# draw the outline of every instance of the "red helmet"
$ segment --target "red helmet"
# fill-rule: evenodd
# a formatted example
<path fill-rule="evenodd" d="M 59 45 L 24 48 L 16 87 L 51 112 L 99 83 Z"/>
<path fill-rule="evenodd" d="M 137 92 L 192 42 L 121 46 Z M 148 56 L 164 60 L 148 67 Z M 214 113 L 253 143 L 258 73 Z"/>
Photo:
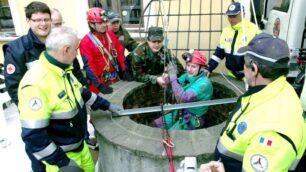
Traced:
<path fill-rule="evenodd" d="M 188 62 L 201 65 L 202 66 L 207 66 L 207 59 L 205 55 L 203 55 L 205 54 L 199 51 L 190 49 L 192 50 L 188 51 L 190 52 L 185 52 L 182 56 L 185 61 Z"/>
<path fill-rule="evenodd" d="M 106 22 L 107 18 L 106 19 L 104 12 L 105 14 L 105 10 L 101 8 L 95 7 L 94 8 L 90 8 L 87 12 L 87 21 L 90 22 L 104 22 L 102 21 Z"/>

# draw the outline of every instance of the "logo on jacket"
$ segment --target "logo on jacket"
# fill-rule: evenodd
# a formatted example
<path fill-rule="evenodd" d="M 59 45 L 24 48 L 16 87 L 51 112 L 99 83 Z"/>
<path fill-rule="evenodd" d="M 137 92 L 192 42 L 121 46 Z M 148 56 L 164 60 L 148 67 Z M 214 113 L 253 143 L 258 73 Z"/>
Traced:
<path fill-rule="evenodd" d="M 34 98 L 30 99 L 29 103 L 29 107 L 33 110 L 35 111 L 40 109 L 42 106 L 42 101 L 38 98 Z"/>
<path fill-rule="evenodd" d="M 230 38 L 225 38 L 225 42 L 232 42 L 232 38 L 228 37 Z"/>
<path fill-rule="evenodd" d="M 268 161 L 264 156 L 257 154 L 255 156 L 254 154 L 251 158 L 251 165 L 254 170 L 259 172 L 266 171 L 268 167 Z"/>
<path fill-rule="evenodd" d="M 260 137 L 259 141 L 260 143 L 268 146 L 272 146 L 272 140 L 269 139 L 264 137 Z"/>
<path fill-rule="evenodd" d="M 245 132 L 247 128 L 247 123 L 243 121 L 244 122 L 240 122 L 238 125 L 237 130 L 240 135 L 243 134 L 244 130 Z"/>
<path fill-rule="evenodd" d="M 16 69 L 14 65 L 12 64 L 8 64 L 6 69 L 8 70 L 6 70 L 8 74 L 13 74 L 14 73 Z"/>

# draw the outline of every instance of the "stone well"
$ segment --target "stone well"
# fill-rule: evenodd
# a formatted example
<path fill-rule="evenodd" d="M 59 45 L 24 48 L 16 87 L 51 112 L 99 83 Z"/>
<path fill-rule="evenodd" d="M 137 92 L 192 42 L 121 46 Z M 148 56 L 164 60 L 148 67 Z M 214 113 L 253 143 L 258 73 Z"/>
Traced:
<path fill-rule="evenodd" d="M 112 118 L 109 112 L 105 111 L 92 112 L 93 125 L 94 124 L 99 145 L 99 157 L 98 161 L 99 167 L 99 171 L 108 172 L 169 172 L 169 162 L 167 157 L 163 155 L 162 138 L 161 129 L 150 127 L 134 119 L 128 116 Z M 229 110 L 235 105 L 231 104 L 229 105 L 223 105 L 211 106 L 207 116 L 207 124 L 204 128 L 191 131 L 183 131 L 177 130 L 173 131 L 169 131 L 172 141 L 175 145 L 173 151 L 175 168 L 178 169 L 181 160 L 186 156 L 192 156 L 197 157 L 198 166 L 203 163 L 212 159 L 215 145 L 223 126 Z M 136 101 L 145 98 L 151 103 L 147 103 L 140 107 L 150 106 L 154 106 L 160 101 L 154 92 L 152 96 L 144 94 L 143 90 L 149 91 L 144 83 L 134 82 L 127 82 L 121 81 L 113 85 L 114 90 L 114 94 L 103 96 L 111 102 L 124 106 L 126 108 L 139 107 Z M 229 84 L 220 75 L 210 77 L 214 86 L 214 99 L 225 98 L 229 98 L 230 95 L 236 97 L 241 94 Z M 243 83 L 231 80 L 240 90 L 244 89 Z M 137 100 L 137 94 L 139 97 Z"/>

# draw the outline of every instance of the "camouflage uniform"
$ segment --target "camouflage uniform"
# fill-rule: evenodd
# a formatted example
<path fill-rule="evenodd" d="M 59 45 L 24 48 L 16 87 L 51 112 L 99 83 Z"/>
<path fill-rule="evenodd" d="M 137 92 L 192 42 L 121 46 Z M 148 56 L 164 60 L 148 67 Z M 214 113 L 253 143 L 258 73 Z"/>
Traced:
<path fill-rule="evenodd" d="M 168 51 L 166 58 L 165 57 L 164 52 L 164 48 L 160 48 L 162 49 L 157 53 L 153 53 L 149 47 L 147 42 L 141 44 L 130 54 L 129 58 L 131 58 L 133 74 L 134 78 L 135 77 L 136 81 L 143 82 L 150 82 L 155 85 L 157 77 L 161 75 L 164 71 L 165 63 L 165 61 L 167 65 L 171 56 L 172 61 L 177 62 L 178 75 L 183 74 L 184 70 L 181 64 L 177 61 L 176 57 L 172 56 L 169 50 Z"/>
<path fill-rule="evenodd" d="M 117 38 L 118 38 L 122 45 L 130 52 L 131 52 L 137 47 L 139 43 L 137 42 L 132 38 L 127 30 L 121 26 L 120 27 L 119 31 L 115 33 Z"/>
<path fill-rule="evenodd" d="M 121 23 L 121 19 L 120 14 L 114 11 L 108 11 L 107 15 L 108 17 L 108 22 L 111 23 L 115 22 L 119 22 L 120 26 L 119 25 L 119 30 L 116 32 L 114 32 L 116 36 L 119 40 L 124 48 L 125 48 L 130 52 L 131 52 L 137 47 L 139 43 L 134 40 L 130 35 L 128 31 L 124 28 L 122 27 Z"/>
<path fill-rule="evenodd" d="M 176 62 L 177 61 L 176 57 L 172 56 L 170 50 L 165 50 L 165 47 L 163 47 L 156 53 L 153 52 L 149 46 L 148 42 L 144 43 L 140 44 L 133 52 L 129 54 L 128 59 L 131 63 L 132 67 L 133 75 L 136 80 L 136 81 L 143 82 L 149 82 L 153 84 L 155 84 L 157 80 L 157 77 L 161 75 L 163 73 L 166 66 L 169 62 L 170 60 L 175 63 L 177 64 L 178 73 L 179 75 L 185 72 L 181 64 Z M 150 27 L 148 31 L 148 41 L 163 41 L 164 37 L 163 36 L 163 29 L 160 27 Z"/>

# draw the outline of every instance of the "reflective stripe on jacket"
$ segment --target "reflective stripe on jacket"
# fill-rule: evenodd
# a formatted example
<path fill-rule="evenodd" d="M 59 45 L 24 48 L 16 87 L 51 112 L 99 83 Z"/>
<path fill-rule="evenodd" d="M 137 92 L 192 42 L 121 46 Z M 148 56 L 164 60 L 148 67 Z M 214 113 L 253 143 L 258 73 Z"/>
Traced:
<path fill-rule="evenodd" d="M 229 26 L 224 28 L 221 35 L 219 44 L 216 49 L 212 57 L 210 58 L 209 63 L 207 68 L 209 71 L 213 71 L 224 58 L 226 58 L 226 68 L 232 71 L 242 71 L 244 62 L 243 56 L 238 55 L 238 49 L 242 47 L 247 45 L 254 37 L 254 36 L 260 32 L 260 30 L 258 30 L 257 26 L 250 22 L 246 20 L 244 20 L 243 25 L 244 23 L 245 33 L 245 38 L 242 28 L 242 22 L 239 23 L 234 26 Z"/>
<path fill-rule="evenodd" d="M 232 113 L 223 133 L 222 134 L 217 145 L 217 159 L 221 158 L 225 166 L 226 170 L 235 171 L 242 169 L 246 171 L 287 171 L 296 165 L 305 151 L 306 143 L 306 125 L 303 118 L 301 105 L 297 95 L 291 85 L 287 82 L 285 77 L 280 77 L 260 90 L 254 91 L 256 87 L 252 88 L 243 95 L 239 100 L 238 105 Z"/>
<path fill-rule="evenodd" d="M 84 133 L 87 128 L 87 116 L 86 109 L 84 105 L 85 103 L 95 110 L 99 108 L 104 110 L 108 109 L 110 103 L 106 100 L 96 95 L 91 93 L 79 83 L 72 73 L 72 66 L 71 66 L 64 70 L 50 63 L 47 58 L 53 58 L 46 53 L 42 53 L 39 60 L 37 60 L 31 69 L 26 73 L 19 86 L 18 95 L 20 99 L 19 106 L 22 131 L 22 138 L 26 146 L 38 160 L 46 161 L 48 164 L 62 166 L 70 162 L 64 152 L 75 151 L 77 152 L 83 149 L 83 143 Z"/>
<path fill-rule="evenodd" d="M 20 81 L 26 72 L 32 65 L 33 61 L 36 61 L 41 53 L 41 52 L 45 50 L 45 46 L 35 35 L 31 29 L 29 29 L 28 34 L 21 37 L 9 43 L 5 54 L 4 61 L 4 69 L 5 84 L 9 94 L 15 104 L 18 105 L 18 99 L 17 94 L 18 88 Z"/>

